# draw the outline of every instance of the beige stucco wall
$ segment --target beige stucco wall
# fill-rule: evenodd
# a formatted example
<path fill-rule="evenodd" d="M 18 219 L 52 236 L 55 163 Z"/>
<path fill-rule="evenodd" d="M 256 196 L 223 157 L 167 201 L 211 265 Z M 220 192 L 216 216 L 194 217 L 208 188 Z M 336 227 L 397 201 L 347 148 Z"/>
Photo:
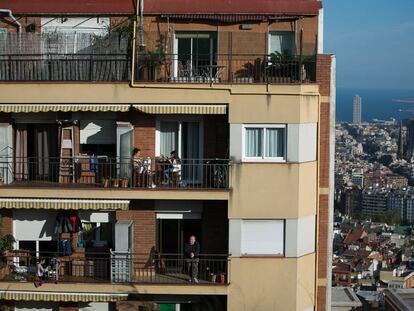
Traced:
<path fill-rule="evenodd" d="M 272 311 L 276 310 L 291 311 L 302 310 L 314 306 L 315 253 L 299 258 L 233 258 L 231 262 L 230 275 L 231 281 L 228 291 L 228 311 Z"/>
<path fill-rule="evenodd" d="M 254 163 L 236 164 L 232 166 L 231 183 L 232 189 L 230 193 L 229 210 L 229 218 L 252 219 L 282 219 L 297 218 L 316 214 L 316 192 L 317 162 L 306 162 L 308 163 L 294 164 Z"/>
<path fill-rule="evenodd" d="M 304 95 L 281 93 L 283 94 L 275 94 L 265 95 L 261 94 L 243 95 L 232 95 L 232 100 L 229 111 L 229 123 L 316 123 L 318 120 L 318 97 L 314 95 Z"/>
<path fill-rule="evenodd" d="M 235 123 L 263 122 L 304 123 L 317 122 L 318 102 L 318 85 L 312 85 L 212 85 L 187 85 L 161 84 L 143 85 L 139 88 L 132 88 L 126 83 L 0 83 L 0 103 L 10 104 L 15 103 L 52 103 L 56 104 L 69 103 L 120 103 L 124 104 L 141 103 L 178 103 L 213 104 L 218 103 L 230 105 L 229 114 L 229 123 Z M 252 111 L 256 112 L 253 117 Z"/>

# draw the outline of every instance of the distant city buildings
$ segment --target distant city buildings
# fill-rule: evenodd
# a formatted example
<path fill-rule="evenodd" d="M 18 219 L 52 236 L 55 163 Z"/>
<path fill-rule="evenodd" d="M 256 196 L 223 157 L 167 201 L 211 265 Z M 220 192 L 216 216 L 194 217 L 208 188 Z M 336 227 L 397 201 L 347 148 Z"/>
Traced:
<path fill-rule="evenodd" d="M 370 188 L 362 190 L 362 215 L 367 218 L 372 218 L 380 216 L 387 211 L 387 205 L 388 191 L 383 188 Z"/>
<path fill-rule="evenodd" d="M 353 123 L 356 124 L 361 124 L 362 120 L 362 99 L 359 95 L 355 95 L 353 99 Z"/>

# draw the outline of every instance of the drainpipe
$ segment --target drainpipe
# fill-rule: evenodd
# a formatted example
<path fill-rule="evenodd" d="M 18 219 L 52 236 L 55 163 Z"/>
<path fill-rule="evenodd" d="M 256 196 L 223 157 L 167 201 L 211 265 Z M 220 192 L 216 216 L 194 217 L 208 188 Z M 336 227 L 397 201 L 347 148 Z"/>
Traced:
<path fill-rule="evenodd" d="M 141 49 L 145 47 L 144 36 L 144 0 L 139 0 L 139 7 L 140 25 L 140 47 Z"/>
<path fill-rule="evenodd" d="M 20 34 L 22 26 L 21 25 L 17 20 L 10 9 L 0 9 L 0 12 L 3 13 L 7 13 L 10 18 L 12 19 L 14 24 L 17 25 L 17 30 Z"/>

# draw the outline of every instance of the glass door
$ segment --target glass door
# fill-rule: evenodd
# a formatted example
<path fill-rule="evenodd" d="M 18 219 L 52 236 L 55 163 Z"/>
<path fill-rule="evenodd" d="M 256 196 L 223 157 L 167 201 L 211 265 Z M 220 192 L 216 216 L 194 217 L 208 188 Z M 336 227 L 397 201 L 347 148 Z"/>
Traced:
<path fill-rule="evenodd" d="M 189 184 L 193 185 L 201 183 L 202 170 L 203 166 L 202 159 L 200 159 L 201 148 L 200 141 L 200 122 L 183 122 L 182 127 L 182 148 L 181 152 L 185 161 L 183 161 L 183 172 L 182 177 L 185 184 Z"/>
<path fill-rule="evenodd" d="M 117 175 L 121 178 L 125 178 L 131 180 L 132 174 L 132 164 L 131 160 L 133 147 L 133 127 L 129 124 L 118 124 L 117 131 L 117 159 L 118 157 L 117 164 Z"/>
<path fill-rule="evenodd" d="M 217 41 L 215 33 L 175 33 L 175 42 L 174 49 L 176 56 L 175 69 L 175 77 L 191 79 L 192 80 L 202 79 L 207 77 L 211 77 L 215 72 L 214 66 L 216 62 Z"/>

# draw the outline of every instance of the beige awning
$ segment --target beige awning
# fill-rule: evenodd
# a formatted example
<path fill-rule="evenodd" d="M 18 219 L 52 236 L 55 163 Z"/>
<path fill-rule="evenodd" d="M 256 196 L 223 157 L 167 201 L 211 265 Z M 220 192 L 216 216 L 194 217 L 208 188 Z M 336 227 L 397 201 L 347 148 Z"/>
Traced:
<path fill-rule="evenodd" d="M 108 294 L 102 293 L 76 293 L 54 292 L 28 291 L 21 291 L 8 290 L 4 291 L 0 291 L 0 300 L 28 301 L 37 301 L 60 302 L 114 302 L 122 300 L 127 300 L 129 294 L 122 294 L 112 293 Z"/>
<path fill-rule="evenodd" d="M 51 112 L 85 112 L 89 111 L 94 112 L 126 112 L 130 110 L 130 105 L 96 104 L 33 104 L 0 104 L 0 112 L 11 113 Z"/>
<path fill-rule="evenodd" d="M 0 208 L 11 209 L 42 209 L 65 210 L 127 210 L 129 207 L 130 200 L 102 200 L 80 199 L 49 199 L 27 198 L 0 198 Z"/>
<path fill-rule="evenodd" d="M 227 113 L 227 105 L 221 104 L 223 105 L 215 104 L 213 105 L 181 104 L 135 104 L 134 103 L 133 108 L 144 113 L 153 114 L 196 114 L 207 115 L 205 114 L 214 115 L 222 115 Z"/>

